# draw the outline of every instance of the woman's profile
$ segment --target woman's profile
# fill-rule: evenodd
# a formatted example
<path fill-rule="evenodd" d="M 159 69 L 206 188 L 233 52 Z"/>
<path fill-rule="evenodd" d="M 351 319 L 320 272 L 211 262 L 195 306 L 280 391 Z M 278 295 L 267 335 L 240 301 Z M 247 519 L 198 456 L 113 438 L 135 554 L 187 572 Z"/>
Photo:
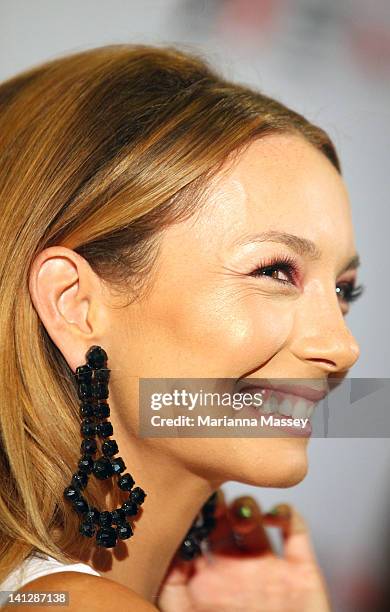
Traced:
<path fill-rule="evenodd" d="M 139 379 L 305 379 L 307 386 L 295 406 L 288 394 L 264 388 L 264 412 L 310 418 L 315 403 L 309 392 L 323 394 L 330 376 L 343 378 L 359 356 L 359 348 L 345 321 L 351 303 L 362 292 L 356 278 L 358 265 L 348 196 L 335 147 L 325 131 L 276 100 L 219 76 L 203 59 L 176 49 L 122 44 L 92 49 L 57 58 L 13 77 L 0 85 L 0 202 L 2 237 L 0 281 L 1 428 L 0 459 L 0 590 L 14 592 L 67 592 L 69 610 L 133 609 L 172 612 L 219 610 L 322 612 L 331 610 L 326 588 L 304 519 L 293 507 L 284 504 L 265 514 L 252 497 L 244 495 L 228 506 L 220 488 L 228 480 L 261 487 L 290 487 L 303 480 L 307 471 L 308 435 L 263 437 L 139 437 Z M 282 558 L 273 552 L 265 527 L 279 526 L 285 544 Z M 206 524 L 196 531 L 195 518 L 203 510 Z"/>

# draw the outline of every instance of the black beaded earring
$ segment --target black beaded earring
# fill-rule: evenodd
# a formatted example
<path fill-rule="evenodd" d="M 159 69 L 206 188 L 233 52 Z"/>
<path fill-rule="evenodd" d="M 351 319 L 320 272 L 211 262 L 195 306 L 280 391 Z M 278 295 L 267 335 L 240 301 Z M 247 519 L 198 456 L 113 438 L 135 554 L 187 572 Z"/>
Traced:
<path fill-rule="evenodd" d="M 179 549 L 179 554 L 182 559 L 189 561 L 201 554 L 201 543 L 206 540 L 209 533 L 216 527 L 216 521 L 214 514 L 217 503 L 217 492 L 214 492 L 208 499 L 202 507 L 200 512 L 193 522 Z"/>
<path fill-rule="evenodd" d="M 112 423 L 106 420 L 110 415 L 110 409 L 107 401 L 110 370 L 106 367 L 107 355 L 103 348 L 94 344 L 86 353 L 87 364 L 77 367 L 75 375 L 78 385 L 78 396 L 80 400 L 81 433 L 84 438 L 80 448 L 82 455 L 78 464 L 78 471 L 73 474 L 71 483 L 64 491 L 64 496 L 72 505 L 73 509 L 82 516 L 79 529 L 80 533 L 87 537 L 92 537 L 96 534 L 96 541 L 99 546 L 111 548 L 117 544 L 117 539 L 129 539 L 134 533 L 126 518 L 136 516 L 146 496 L 145 491 L 140 487 L 133 488 L 135 482 L 130 473 L 121 474 L 127 469 L 121 457 L 113 458 L 119 451 L 116 441 L 106 439 L 113 435 Z M 128 498 L 121 507 L 110 511 L 102 511 L 90 506 L 81 491 L 86 488 L 91 472 L 97 478 L 102 480 L 117 475 L 117 485 L 121 490 L 130 492 Z M 93 458 L 97 451 L 96 435 L 103 440 L 101 446 L 101 457 Z"/>
<path fill-rule="evenodd" d="M 110 371 L 107 367 L 107 354 L 102 347 L 93 344 L 86 353 L 87 364 L 76 367 L 75 377 L 78 387 L 78 396 L 80 400 L 81 434 L 84 438 L 81 444 L 81 457 L 78 463 L 78 469 L 73 475 L 70 485 L 64 489 L 64 497 L 81 517 L 79 531 L 82 535 L 90 538 L 96 535 L 97 545 L 107 548 L 115 547 L 118 539 L 122 540 L 130 538 L 134 533 L 126 518 L 136 516 L 147 494 L 140 486 L 134 487 L 135 481 L 130 473 L 121 474 L 127 469 L 122 457 L 113 458 L 119 451 L 116 441 L 107 439 L 114 434 L 111 422 L 106 420 L 110 415 L 110 408 L 107 402 Z M 86 487 L 91 473 L 101 480 L 117 476 L 117 485 L 121 490 L 130 492 L 128 498 L 121 507 L 110 511 L 100 511 L 95 507 L 89 505 L 82 492 Z M 179 549 L 180 556 L 187 561 L 201 554 L 201 543 L 215 526 L 214 510 L 216 506 L 217 496 L 216 492 L 209 497 L 194 521 Z M 98 449 L 96 440 L 96 436 L 102 439 L 100 457 L 94 458 Z"/>

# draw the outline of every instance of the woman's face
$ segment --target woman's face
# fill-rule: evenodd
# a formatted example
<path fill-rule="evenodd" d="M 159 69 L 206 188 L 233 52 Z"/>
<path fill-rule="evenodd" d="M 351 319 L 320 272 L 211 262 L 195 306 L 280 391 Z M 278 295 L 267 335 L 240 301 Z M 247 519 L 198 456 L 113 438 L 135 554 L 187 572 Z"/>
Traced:
<path fill-rule="evenodd" d="M 110 392 L 124 427 L 134 429 L 138 377 L 145 378 L 285 378 L 315 379 L 326 384 L 327 376 L 346 372 L 359 357 L 359 348 L 344 320 L 349 307 L 335 286 L 355 280 L 357 269 L 342 272 L 356 253 L 348 197 L 342 178 L 324 155 L 298 136 L 273 135 L 253 143 L 238 159 L 233 167 L 215 179 L 206 204 L 194 218 L 168 228 L 164 233 L 152 291 L 140 303 L 112 312 L 109 354 L 116 381 Z M 274 438 L 254 437 L 200 438 L 144 438 L 143 443 L 151 450 L 169 454 L 190 470 L 218 481 L 234 480 L 260 486 L 289 486 L 301 480 L 307 471 L 307 436 Z M 313 242 L 321 256 L 314 257 L 313 252 L 296 249 L 303 244 L 282 241 L 277 235 L 255 241 L 254 235 L 272 231 L 296 236 Z M 287 257 L 291 260 L 292 272 L 276 266 L 261 273 L 260 268 Z"/>

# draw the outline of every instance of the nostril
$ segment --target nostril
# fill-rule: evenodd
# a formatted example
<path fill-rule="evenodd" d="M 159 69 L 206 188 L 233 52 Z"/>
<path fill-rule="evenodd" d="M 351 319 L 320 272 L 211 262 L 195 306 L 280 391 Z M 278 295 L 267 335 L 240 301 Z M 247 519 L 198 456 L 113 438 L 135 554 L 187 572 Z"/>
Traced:
<path fill-rule="evenodd" d="M 330 369 L 337 369 L 337 365 L 334 361 L 322 358 L 310 358 L 309 361 L 317 363 L 326 364 L 329 368 Z"/>

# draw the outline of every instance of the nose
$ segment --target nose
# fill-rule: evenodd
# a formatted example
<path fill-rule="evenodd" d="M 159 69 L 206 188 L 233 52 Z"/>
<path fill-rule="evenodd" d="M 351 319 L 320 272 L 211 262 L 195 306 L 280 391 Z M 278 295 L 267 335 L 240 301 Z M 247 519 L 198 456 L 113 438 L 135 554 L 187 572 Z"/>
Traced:
<path fill-rule="evenodd" d="M 334 299 L 329 300 L 329 295 L 323 295 L 321 299 L 311 300 L 310 311 L 308 306 L 300 312 L 299 321 L 295 327 L 294 338 L 290 348 L 298 358 L 317 365 L 329 374 L 346 371 L 351 368 L 361 355 L 359 345 L 347 326 L 337 297 L 334 292 Z"/>

